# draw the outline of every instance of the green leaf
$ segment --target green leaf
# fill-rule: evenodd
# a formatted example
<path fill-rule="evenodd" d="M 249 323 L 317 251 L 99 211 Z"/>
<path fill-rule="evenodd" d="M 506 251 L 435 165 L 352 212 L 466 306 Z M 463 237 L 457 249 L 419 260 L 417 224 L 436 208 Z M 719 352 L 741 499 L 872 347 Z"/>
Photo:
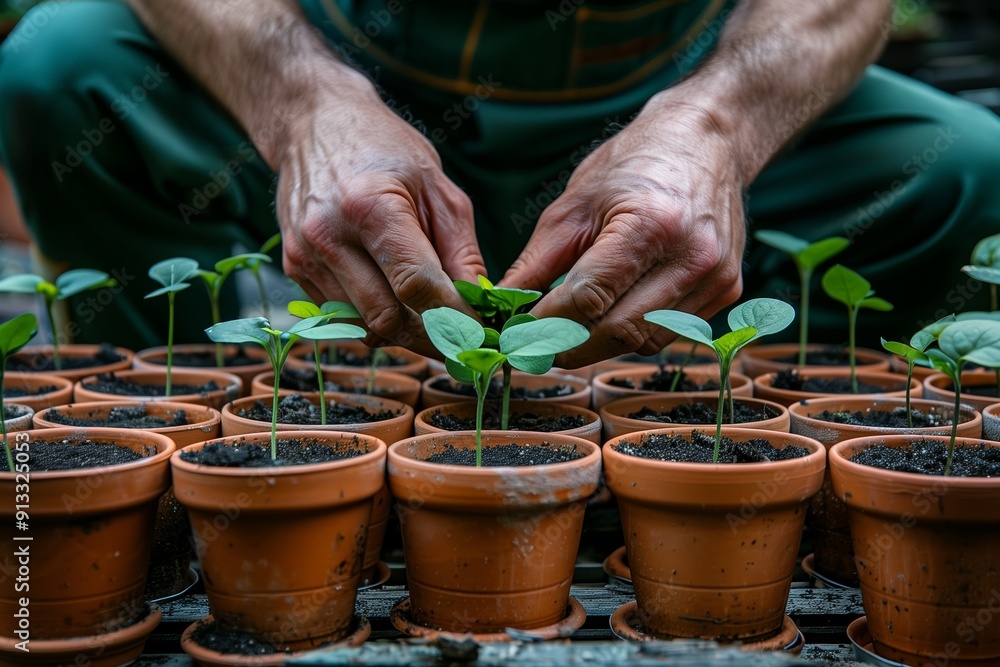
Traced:
<path fill-rule="evenodd" d="M 830 237 L 811 244 L 799 253 L 796 261 L 798 265 L 808 269 L 814 269 L 823 263 L 845 250 L 851 244 L 848 239 L 841 237 Z"/>
<path fill-rule="evenodd" d="M 194 260 L 189 258 L 179 257 L 164 260 L 153 265 L 148 272 L 149 277 L 165 287 L 183 282 L 195 275 L 198 270 L 198 263 Z"/>
<path fill-rule="evenodd" d="M 925 350 L 929 345 L 937 340 L 946 328 L 957 321 L 956 314 L 951 314 L 931 324 L 926 326 L 915 334 L 910 341 L 910 345 L 919 350 Z"/>
<path fill-rule="evenodd" d="M 955 361 L 953 360 L 940 350 L 936 349 L 931 349 L 926 352 L 927 357 L 934 369 L 945 374 L 954 381 L 958 381 L 958 367 Z"/>
<path fill-rule="evenodd" d="M 503 331 L 511 327 L 530 322 L 536 321 L 538 318 L 528 313 L 521 313 L 511 317 L 503 324 Z"/>
<path fill-rule="evenodd" d="M 90 269 L 75 269 L 63 273 L 56 280 L 55 284 L 58 291 L 58 298 L 62 299 L 70 297 L 87 290 L 117 285 L 117 281 L 111 278 L 106 272 Z"/>
<path fill-rule="evenodd" d="M 572 349 L 589 339 L 589 331 L 583 326 L 571 320 L 554 317 L 541 319 L 506 328 L 500 336 L 500 349 L 506 356 L 520 358 L 553 355 Z"/>
<path fill-rule="evenodd" d="M 41 283 L 45 283 L 44 279 L 37 275 L 31 274 L 19 274 L 6 277 L 0 281 L 0 292 L 25 293 L 33 294 L 39 291 L 38 287 Z"/>
<path fill-rule="evenodd" d="M 996 322 L 980 320 L 957 322 L 946 328 L 938 340 L 938 344 L 941 351 L 956 362 L 963 361 L 970 361 L 989 368 L 1000 367 L 1000 323 Z"/>
<path fill-rule="evenodd" d="M 333 301 L 329 301 L 322 304 L 321 311 L 323 313 L 339 319 L 363 319 L 358 310 L 351 304 L 346 302 Z"/>
<path fill-rule="evenodd" d="M 38 324 L 36 316 L 30 313 L 24 313 L 9 320 L 0 325 L 0 366 L 5 366 L 7 358 L 22 348 L 36 335 Z"/>
<path fill-rule="evenodd" d="M 860 302 L 871 295 L 871 284 L 857 273 L 842 265 L 838 264 L 830 268 L 822 277 L 821 284 L 827 295 L 849 307 L 854 307 Z"/>
<path fill-rule="evenodd" d="M 477 278 L 479 285 L 486 291 L 492 290 L 494 288 L 494 284 L 485 276 L 481 275 L 478 275 Z"/>
<path fill-rule="evenodd" d="M 920 356 L 924 356 L 922 351 L 901 342 L 891 341 L 881 338 L 882 347 L 889 352 L 900 356 L 908 360 L 915 360 Z"/>
<path fill-rule="evenodd" d="M 1000 268 L 1000 234 L 985 237 L 977 243 L 972 252 L 971 261 L 973 265 L 985 267 L 995 267 Z"/>
<path fill-rule="evenodd" d="M 199 269 L 196 273 L 198 277 L 200 277 L 208 287 L 210 291 L 214 291 L 219 284 L 223 281 L 223 276 L 213 271 L 203 269 Z"/>
<path fill-rule="evenodd" d="M 305 339 L 314 340 L 320 340 L 343 339 L 351 338 L 356 339 L 363 338 L 368 334 L 365 330 L 358 326 L 346 323 L 331 323 L 298 331 L 289 330 L 288 333 L 293 334 Z"/>
<path fill-rule="evenodd" d="M 539 356 L 512 356 L 508 357 L 508 362 L 515 368 L 524 372 L 536 375 L 540 375 L 546 373 L 552 368 L 555 359 L 555 355 L 543 355 Z"/>
<path fill-rule="evenodd" d="M 758 333 L 754 327 L 748 326 L 727 333 L 714 341 L 712 345 L 721 360 L 731 361 L 737 351 L 757 337 Z"/>
<path fill-rule="evenodd" d="M 251 267 L 257 265 L 261 262 L 272 262 L 271 258 L 268 255 L 258 252 L 238 254 L 218 261 L 215 265 L 215 271 L 223 276 L 227 276 L 233 271 Z"/>
<path fill-rule="evenodd" d="M 530 290 L 523 290 L 514 288 L 495 287 L 486 291 L 486 295 L 492 304 L 496 306 L 499 310 L 512 314 L 516 313 L 519 308 L 530 304 L 538 300 L 541 296 L 541 292 Z"/>
<path fill-rule="evenodd" d="M 329 316 L 321 314 L 307 317 L 294 323 L 289 329 L 287 333 L 296 335 L 303 331 L 316 327 L 329 321 Z"/>
<path fill-rule="evenodd" d="M 952 316 L 953 320 L 954 321 L 981 320 L 1000 321 L 1000 311 L 968 311 Z"/>
<path fill-rule="evenodd" d="M 496 349 L 499 349 L 500 333 L 494 329 L 489 327 L 484 327 L 485 337 L 481 347 Z"/>
<path fill-rule="evenodd" d="M 471 384 L 474 382 L 475 378 L 473 371 L 456 360 L 446 359 L 445 362 L 446 368 L 450 376 L 457 381 L 462 383 Z"/>
<path fill-rule="evenodd" d="M 692 341 L 712 346 L 713 344 L 711 327 L 706 321 L 695 315 L 679 311 L 669 310 L 658 310 L 644 314 L 644 320 L 659 325 L 687 338 Z"/>
<path fill-rule="evenodd" d="M 867 297 L 858 303 L 856 307 L 861 308 L 870 309 L 882 312 L 887 312 L 893 310 L 894 306 L 889 302 L 884 299 L 877 297 Z"/>
<path fill-rule="evenodd" d="M 153 298 L 159 296 L 173 292 L 178 292 L 190 287 L 191 284 L 184 282 L 174 284 L 159 288 L 145 295 L 145 299 Z"/>
<path fill-rule="evenodd" d="M 267 319 L 258 317 L 227 321 L 217 324 L 205 330 L 209 338 L 214 342 L 238 344 L 249 343 L 257 343 L 267 348 L 272 337 L 268 332 L 270 325 Z"/>
<path fill-rule="evenodd" d="M 324 314 L 320 307 L 310 301 L 300 300 L 293 300 L 287 304 L 287 310 L 290 315 L 303 319 L 308 318 L 321 316 Z"/>
<path fill-rule="evenodd" d="M 467 350 L 459 353 L 457 361 L 481 375 L 487 377 L 491 377 L 505 360 L 505 356 L 496 350 L 481 348 L 479 349 Z"/>
<path fill-rule="evenodd" d="M 426 310 L 421 316 L 429 338 L 434 345 L 445 357 L 458 361 L 458 355 L 462 352 L 480 348 L 485 340 L 485 332 L 481 323 L 463 313 L 447 307 Z"/>
<path fill-rule="evenodd" d="M 786 253 L 794 258 L 809 246 L 808 242 L 804 240 L 787 233 L 775 230 L 762 230 L 755 232 L 754 237 L 757 241 Z"/>
<path fill-rule="evenodd" d="M 990 284 L 1000 285 L 1000 268 L 992 266 L 984 266 L 966 265 L 961 270 L 976 280 Z"/>
<path fill-rule="evenodd" d="M 280 232 L 275 234 L 266 241 L 261 247 L 259 251 L 261 253 L 269 253 L 273 249 L 282 241 L 282 237 Z"/>
<path fill-rule="evenodd" d="M 741 328 L 752 327 L 756 330 L 755 339 L 782 331 L 794 321 L 795 312 L 792 306 L 782 301 L 769 298 L 757 298 L 748 301 L 735 307 L 729 314 L 727 319 L 730 329 L 734 331 Z"/>
<path fill-rule="evenodd" d="M 496 313 L 496 308 L 490 301 L 487 296 L 486 291 L 482 286 L 465 281 L 459 280 L 453 282 L 460 295 L 476 312 L 485 317 L 490 317 Z"/>

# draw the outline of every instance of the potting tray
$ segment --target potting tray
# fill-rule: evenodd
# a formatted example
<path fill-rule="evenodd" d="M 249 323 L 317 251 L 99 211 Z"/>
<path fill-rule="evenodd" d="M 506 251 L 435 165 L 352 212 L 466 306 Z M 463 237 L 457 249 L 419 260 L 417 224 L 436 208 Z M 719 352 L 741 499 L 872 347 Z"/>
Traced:
<path fill-rule="evenodd" d="M 798 581 L 793 586 L 786 611 L 806 638 L 801 657 L 793 658 L 775 654 L 754 654 L 721 648 L 709 642 L 656 642 L 644 644 L 631 644 L 616 639 L 610 629 L 609 618 L 616 608 L 634 598 L 630 588 L 617 584 L 583 584 L 572 587 L 571 595 L 581 602 L 587 613 L 586 624 L 566 643 L 507 644 L 482 647 L 467 665 L 549 665 L 553 666 L 575 664 L 619 666 L 625 664 L 656 665 L 823 665 L 854 666 L 853 654 L 846 635 L 846 625 L 863 614 L 860 593 L 856 590 L 815 588 Z M 360 648 L 315 653 L 288 663 L 298 665 L 346 665 L 380 667 L 406 667 L 435 664 L 440 657 L 440 649 L 425 642 L 405 643 L 389 621 L 390 609 L 408 593 L 401 585 L 359 592 L 356 612 L 368 618 L 372 626 L 371 638 Z M 163 621 L 147 642 L 145 654 L 134 664 L 138 667 L 192 667 L 193 663 L 181 650 L 179 640 L 184 628 L 208 613 L 207 597 L 197 594 L 163 604 Z M 454 659 L 437 664 L 457 664 Z"/>

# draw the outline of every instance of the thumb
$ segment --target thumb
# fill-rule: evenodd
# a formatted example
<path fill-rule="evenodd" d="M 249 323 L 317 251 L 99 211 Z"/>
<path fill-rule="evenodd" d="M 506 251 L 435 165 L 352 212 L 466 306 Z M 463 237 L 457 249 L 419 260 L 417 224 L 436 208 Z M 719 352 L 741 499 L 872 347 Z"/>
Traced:
<path fill-rule="evenodd" d="M 566 215 L 554 203 L 543 212 L 533 233 L 524 249 L 505 274 L 499 284 L 503 286 L 537 290 L 545 292 L 556 279 L 568 272 L 590 245 L 595 235 L 596 226 L 593 221 L 581 219 L 576 212 Z"/>

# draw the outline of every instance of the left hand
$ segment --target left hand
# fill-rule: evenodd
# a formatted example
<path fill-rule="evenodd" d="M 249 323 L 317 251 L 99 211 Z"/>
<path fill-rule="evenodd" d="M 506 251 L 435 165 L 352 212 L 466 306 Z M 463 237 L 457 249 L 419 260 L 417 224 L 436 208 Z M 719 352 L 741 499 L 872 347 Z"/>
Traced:
<path fill-rule="evenodd" d="M 743 199 L 744 178 L 738 143 L 731 139 L 710 113 L 662 93 L 651 100 L 633 122 L 587 157 L 576 169 L 563 194 L 544 211 L 525 249 L 501 281 L 506 286 L 545 290 L 552 281 L 568 271 L 565 282 L 542 299 L 531 312 L 538 317 L 561 316 L 587 325 L 592 335 L 587 343 L 556 358 L 558 366 L 573 368 L 634 351 L 653 355 L 676 335 L 643 320 L 644 313 L 659 309 L 677 309 L 707 318 L 738 299 L 742 289 L 741 267 L 745 238 Z"/>

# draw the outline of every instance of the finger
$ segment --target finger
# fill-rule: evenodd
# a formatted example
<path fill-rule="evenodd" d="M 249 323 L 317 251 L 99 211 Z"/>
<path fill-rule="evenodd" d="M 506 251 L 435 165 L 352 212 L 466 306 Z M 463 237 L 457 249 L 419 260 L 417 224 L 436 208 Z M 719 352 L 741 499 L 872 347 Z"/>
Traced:
<path fill-rule="evenodd" d="M 449 181 L 446 186 L 440 190 L 438 205 L 431 206 L 429 211 L 420 214 L 422 218 L 426 217 L 428 239 L 441 263 L 441 267 L 451 280 L 464 280 L 475 283 L 479 275 L 487 275 L 485 264 L 477 240 L 472 202 L 467 195 Z"/>
<path fill-rule="evenodd" d="M 600 229 L 599 221 L 586 219 L 586 212 L 570 208 L 568 204 L 563 204 L 565 194 L 543 211 L 536 227 L 524 249 L 505 274 L 499 284 L 503 286 L 544 291 L 558 278 L 569 271 L 597 236 Z"/>

